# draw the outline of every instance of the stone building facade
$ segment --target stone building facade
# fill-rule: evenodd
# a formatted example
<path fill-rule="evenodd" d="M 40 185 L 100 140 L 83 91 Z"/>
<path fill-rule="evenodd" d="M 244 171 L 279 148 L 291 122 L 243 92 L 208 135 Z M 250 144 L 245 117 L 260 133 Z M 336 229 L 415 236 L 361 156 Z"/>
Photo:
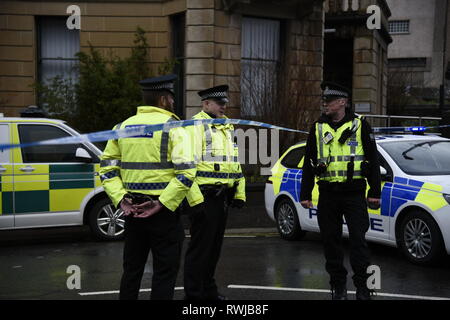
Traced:
<path fill-rule="evenodd" d="M 180 62 L 176 71 L 182 79 L 179 84 L 180 115 L 189 118 L 200 109 L 200 101 L 196 92 L 207 87 L 226 83 L 230 85 L 229 117 L 241 117 L 246 97 L 256 91 L 245 87 L 242 79 L 248 76 L 260 86 L 256 94 L 273 92 L 273 79 L 263 80 L 255 70 L 261 70 L 262 64 L 276 69 L 276 80 L 288 75 L 288 79 L 284 86 L 304 99 L 303 105 L 315 112 L 320 109 L 320 84 L 323 78 L 327 79 L 337 64 L 326 64 L 326 55 L 334 55 L 332 46 L 327 54 L 326 42 L 330 34 L 324 32 L 324 28 L 336 28 L 336 33 L 332 37 L 352 39 L 351 60 L 352 67 L 349 86 L 353 88 L 354 103 L 369 104 L 370 113 L 382 113 L 384 109 L 386 49 L 389 39 L 383 32 L 365 29 L 365 9 L 370 2 L 382 6 L 383 22 L 389 11 L 383 0 L 358 0 L 358 9 L 344 12 L 342 8 L 344 0 L 160 0 L 86 0 L 77 2 L 55 1 L 8 1 L 0 1 L 0 112 L 7 116 L 17 116 L 22 108 L 37 103 L 37 97 L 31 85 L 39 80 L 42 67 L 40 33 L 40 23 L 51 17 L 68 18 L 67 7 L 76 3 L 81 9 L 81 29 L 77 31 L 79 37 L 76 49 L 86 52 L 90 45 L 104 53 L 124 57 L 130 54 L 137 25 L 145 30 L 149 46 L 149 63 L 154 71 L 167 58 L 177 58 Z M 247 57 L 249 48 L 258 54 L 257 58 Z M 253 65 L 253 71 L 244 71 L 243 66 Z"/>
<path fill-rule="evenodd" d="M 387 64 L 387 56 L 388 46 L 392 41 L 387 29 L 387 20 L 391 13 L 385 0 L 327 0 L 325 4 L 326 19 L 325 24 L 325 50 L 324 79 L 338 81 L 352 88 L 352 99 L 357 113 L 386 114 L 387 76 L 388 71 Z M 380 29 L 368 29 L 367 22 L 373 13 L 367 10 L 370 5 L 375 5 L 379 8 L 380 18 Z"/>

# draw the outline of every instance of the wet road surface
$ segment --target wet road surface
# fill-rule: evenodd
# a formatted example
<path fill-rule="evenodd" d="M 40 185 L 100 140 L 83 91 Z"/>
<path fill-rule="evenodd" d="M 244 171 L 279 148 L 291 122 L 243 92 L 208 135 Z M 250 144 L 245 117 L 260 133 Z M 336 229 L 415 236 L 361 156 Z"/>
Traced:
<path fill-rule="evenodd" d="M 123 242 L 96 242 L 85 228 L 61 228 L 51 230 L 24 230 L 0 232 L 0 299 L 117 299 L 121 272 Z M 324 261 L 319 234 L 308 233 L 302 241 L 290 242 L 280 239 L 273 228 L 256 231 L 254 230 L 236 231 L 225 238 L 221 257 L 216 274 L 216 279 L 222 293 L 230 299 L 237 300 L 300 300 L 329 299 L 328 286 L 328 276 L 324 269 Z M 446 257 L 440 265 L 435 267 L 426 267 L 414 265 L 404 259 L 395 248 L 369 243 L 372 254 L 372 263 L 379 266 L 381 271 L 381 288 L 376 299 L 425 299 L 450 298 L 450 257 Z M 66 269 L 72 265 L 76 265 L 81 269 L 80 289 L 68 290 L 66 281 L 70 275 Z M 148 299 L 152 273 L 151 255 L 143 277 L 141 299 Z M 184 298 L 183 285 L 183 272 L 181 267 L 178 277 L 175 299 L 180 300 Z M 348 242 L 344 241 L 347 251 L 346 267 L 349 271 L 348 282 L 349 298 L 354 299 L 351 277 L 352 273 L 348 261 Z M 187 237 L 184 244 L 183 255 L 190 239 Z"/>

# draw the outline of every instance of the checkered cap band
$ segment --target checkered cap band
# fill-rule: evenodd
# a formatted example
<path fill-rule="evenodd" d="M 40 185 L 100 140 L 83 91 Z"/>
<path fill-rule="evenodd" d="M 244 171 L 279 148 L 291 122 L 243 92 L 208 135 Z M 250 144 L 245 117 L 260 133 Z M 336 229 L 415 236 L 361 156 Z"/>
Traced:
<path fill-rule="evenodd" d="M 339 96 L 348 97 L 348 94 L 346 92 L 338 90 L 330 89 L 328 87 L 324 89 L 323 95 L 326 96 Z"/>
<path fill-rule="evenodd" d="M 226 92 L 222 92 L 224 91 L 220 92 L 213 92 L 202 95 L 201 96 L 202 99 L 217 98 L 227 98 L 227 96 Z"/>
<path fill-rule="evenodd" d="M 168 82 L 164 83 L 160 83 L 152 85 L 146 85 L 144 89 L 145 90 L 173 90 L 174 86 L 175 85 L 171 82 Z"/>

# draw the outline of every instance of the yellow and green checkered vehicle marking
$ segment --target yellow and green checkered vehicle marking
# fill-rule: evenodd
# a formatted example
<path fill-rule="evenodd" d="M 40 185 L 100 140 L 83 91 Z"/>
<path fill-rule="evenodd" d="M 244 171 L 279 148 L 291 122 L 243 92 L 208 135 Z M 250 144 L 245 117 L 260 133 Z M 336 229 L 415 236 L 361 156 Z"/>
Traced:
<path fill-rule="evenodd" d="M 99 185 L 99 179 L 93 175 L 97 165 L 91 164 L 70 164 L 34 165 L 36 174 L 18 174 L 14 176 L 14 183 L 7 183 L 7 179 L 13 177 L 5 176 L 1 177 L 2 194 L 1 205 L 1 210 L 2 214 L 10 214 L 14 212 L 16 214 L 37 212 L 70 211 L 75 211 L 80 209 L 80 205 L 83 200 L 95 187 Z M 25 166 L 21 163 L 20 167 Z"/>
<path fill-rule="evenodd" d="M 84 199 L 96 188 L 101 187 L 100 179 L 95 173 L 99 171 L 100 164 L 68 163 L 22 163 L 22 151 L 19 147 L 10 151 L 9 162 L 0 165 L 7 170 L 0 173 L 0 215 L 61 212 L 78 211 Z M 0 123 L 8 123 L 10 127 L 10 139 L 12 143 L 20 142 L 17 127 L 19 123 L 35 123 L 35 119 L 18 119 Z M 58 125 L 52 120 L 39 120 L 39 123 Z M 26 173 L 20 170 L 27 166 L 32 167 L 34 171 Z"/>
<path fill-rule="evenodd" d="M 13 182 L 12 169 L 12 165 L 2 165 L 6 170 L 4 174 L 0 176 L 0 214 L 13 214 Z"/>

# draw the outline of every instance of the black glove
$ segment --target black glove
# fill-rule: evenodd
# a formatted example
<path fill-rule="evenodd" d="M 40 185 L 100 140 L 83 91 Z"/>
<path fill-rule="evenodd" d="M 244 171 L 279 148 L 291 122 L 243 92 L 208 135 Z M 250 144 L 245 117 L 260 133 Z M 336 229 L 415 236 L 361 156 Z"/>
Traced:
<path fill-rule="evenodd" d="M 233 199 L 230 206 L 234 208 L 240 209 L 244 207 L 245 201 L 238 199 Z"/>

